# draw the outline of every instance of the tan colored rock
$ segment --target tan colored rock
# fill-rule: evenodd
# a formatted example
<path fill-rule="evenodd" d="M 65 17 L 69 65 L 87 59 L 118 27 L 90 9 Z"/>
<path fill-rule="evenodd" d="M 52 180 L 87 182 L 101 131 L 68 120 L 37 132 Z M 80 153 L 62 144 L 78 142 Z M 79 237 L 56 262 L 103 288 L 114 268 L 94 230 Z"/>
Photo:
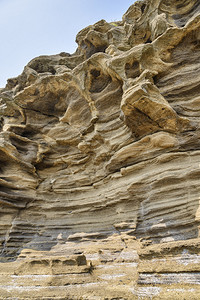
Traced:
<path fill-rule="evenodd" d="M 200 20 L 200 3 L 195 0 L 144 0 L 135 2 L 122 17 L 122 21 L 108 23 L 102 20 L 82 30 L 77 36 L 78 49 L 73 55 L 63 52 L 57 55 L 37 57 L 28 63 L 21 75 L 16 78 L 9 79 L 5 88 L 0 90 L 0 261 L 0 299 L 200 299 L 199 268 L 200 189 L 199 184 L 200 167 L 199 92 L 200 74 L 199 70 Z"/>

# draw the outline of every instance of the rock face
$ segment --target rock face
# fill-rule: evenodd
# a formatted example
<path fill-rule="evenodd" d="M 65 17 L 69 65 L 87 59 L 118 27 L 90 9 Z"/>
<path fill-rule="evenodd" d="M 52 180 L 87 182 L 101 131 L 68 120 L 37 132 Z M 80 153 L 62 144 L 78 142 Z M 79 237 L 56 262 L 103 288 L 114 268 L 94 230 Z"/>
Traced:
<path fill-rule="evenodd" d="M 200 299 L 200 241 L 199 237 L 200 215 L 200 127 L 200 4 L 198 0 L 143 0 L 134 3 L 119 22 L 109 23 L 103 20 L 82 30 L 77 36 L 78 49 L 74 54 L 63 53 L 35 58 L 26 66 L 20 76 L 8 80 L 6 87 L 0 91 L 0 238 L 1 261 L 0 266 L 0 299 Z"/>

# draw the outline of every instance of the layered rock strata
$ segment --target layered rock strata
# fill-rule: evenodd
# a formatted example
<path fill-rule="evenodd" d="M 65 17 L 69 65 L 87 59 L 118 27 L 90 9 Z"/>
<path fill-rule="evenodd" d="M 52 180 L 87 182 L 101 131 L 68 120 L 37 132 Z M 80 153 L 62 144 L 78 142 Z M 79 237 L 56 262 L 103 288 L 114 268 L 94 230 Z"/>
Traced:
<path fill-rule="evenodd" d="M 8 80 L 6 87 L 0 90 L 0 249 L 1 253 L 0 274 L 0 299 L 200 299 L 200 256 L 199 252 L 200 200 L 200 127 L 200 4 L 198 0 L 145 0 L 135 2 L 123 16 L 122 21 L 108 23 L 102 20 L 82 30 L 77 36 L 78 49 L 74 54 L 62 53 L 58 55 L 37 57 L 28 64 L 20 76 Z"/>

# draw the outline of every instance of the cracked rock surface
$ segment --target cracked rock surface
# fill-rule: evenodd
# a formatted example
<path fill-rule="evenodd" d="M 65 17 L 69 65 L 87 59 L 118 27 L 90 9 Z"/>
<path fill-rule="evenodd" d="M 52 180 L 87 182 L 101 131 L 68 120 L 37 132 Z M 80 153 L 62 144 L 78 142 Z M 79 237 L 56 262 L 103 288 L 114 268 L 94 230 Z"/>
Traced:
<path fill-rule="evenodd" d="M 57 55 L 38 57 L 30 61 L 19 77 L 9 79 L 5 88 L 0 88 L 0 299 L 200 299 L 200 241 L 199 237 L 200 215 L 200 50 L 200 4 L 198 0 L 142 0 L 134 3 L 123 16 L 121 21 L 108 23 L 104 19 L 80 31 L 76 39 L 78 47 L 74 55 L 63 52 Z"/>

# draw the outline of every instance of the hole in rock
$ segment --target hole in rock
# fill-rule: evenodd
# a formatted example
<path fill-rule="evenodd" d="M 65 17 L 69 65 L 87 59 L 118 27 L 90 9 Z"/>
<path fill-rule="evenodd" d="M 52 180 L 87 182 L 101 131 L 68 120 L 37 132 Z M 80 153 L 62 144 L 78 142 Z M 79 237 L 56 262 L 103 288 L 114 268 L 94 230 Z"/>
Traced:
<path fill-rule="evenodd" d="M 84 50 L 86 59 L 87 59 L 92 56 L 92 55 L 96 53 L 101 52 L 105 53 L 105 51 L 108 46 L 107 44 L 103 44 L 98 47 L 95 47 L 89 40 L 85 40 L 85 41 L 81 43 L 81 48 Z"/>
<path fill-rule="evenodd" d="M 144 3 L 141 7 L 142 14 L 143 12 L 144 14 L 144 11 L 146 7 L 146 5 Z"/>
<path fill-rule="evenodd" d="M 91 79 L 90 88 L 90 92 L 93 93 L 98 93 L 105 89 L 107 85 L 111 82 L 111 77 L 108 75 L 101 73 L 101 71 L 96 69 L 92 69 L 90 72 L 92 78 Z"/>
<path fill-rule="evenodd" d="M 151 43 L 152 42 L 151 38 L 147 38 L 149 39 L 144 43 Z"/>
<path fill-rule="evenodd" d="M 140 75 L 139 62 L 137 61 L 132 62 L 134 63 L 126 63 L 125 67 L 125 71 L 127 78 L 134 78 L 139 76 Z"/>
<path fill-rule="evenodd" d="M 93 69 L 90 71 L 91 75 L 93 75 L 94 78 L 98 78 L 96 77 L 100 76 L 100 74 L 101 74 L 99 70 Z"/>

